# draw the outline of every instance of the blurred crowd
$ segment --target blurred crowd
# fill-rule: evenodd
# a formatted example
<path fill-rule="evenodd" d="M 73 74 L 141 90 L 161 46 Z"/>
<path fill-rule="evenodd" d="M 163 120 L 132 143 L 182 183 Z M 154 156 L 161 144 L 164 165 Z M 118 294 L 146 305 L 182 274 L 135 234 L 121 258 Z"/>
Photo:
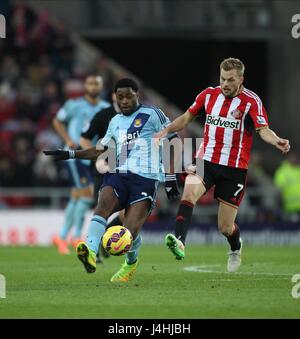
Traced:
<path fill-rule="evenodd" d="M 110 101 L 114 82 L 120 78 L 127 75 L 112 67 L 105 56 L 101 56 L 97 61 L 87 67 L 83 67 L 78 61 L 77 46 L 63 20 L 51 19 L 48 13 L 44 11 L 37 13 L 30 8 L 24 0 L 13 1 L 1 0 L 1 11 L 6 15 L 7 29 L 7 39 L 0 39 L 0 187 L 68 186 L 67 174 L 62 166 L 55 164 L 41 154 L 41 149 L 55 149 L 62 146 L 62 142 L 52 128 L 52 119 L 66 99 L 78 96 L 83 93 L 82 81 L 88 73 L 99 73 L 104 79 L 105 89 L 102 94 L 103 98 Z M 277 211 L 281 211 L 280 206 L 287 215 L 293 216 L 294 220 L 299 220 L 300 210 L 300 168 L 298 155 L 294 153 L 285 159 L 272 178 L 264 171 L 262 154 L 254 152 L 252 157 L 248 180 L 248 186 L 255 194 L 249 196 L 248 203 L 256 208 L 256 219 L 277 219 Z M 209 194 L 202 198 L 201 204 L 214 204 L 213 195 Z M 152 101 L 144 94 L 142 100 L 147 103 Z"/>
<path fill-rule="evenodd" d="M 77 97 L 83 94 L 83 81 L 88 74 L 100 74 L 104 81 L 104 89 L 101 94 L 103 99 L 111 102 L 111 92 L 116 81 L 123 77 L 133 76 L 100 53 L 97 59 L 85 57 L 83 63 L 80 57 L 84 52 L 78 41 L 66 26 L 64 19 L 52 18 L 47 11 L 35 12 L 28 4 L 26 0 L 1 0 L 1 12 L 6 16 L 6 39 L 0 39 L 0 188 L 53 187 L 60 187 L 69 186 L 68 173 L 62 164 L 53 162 L 42 154 L 43 149 L 56 149 L 62 147 L 62 141 L 52 127 L 52 121 L 61 106 L 67 99 Z M 13 198 L 0 195 L 0 207 L 15 206 L 30 206 L 36 203 L 36 199 L 25 198 L 20 195 Z M 171 111 L 166 103 L 162 104 L 154 101 L 159 99 L 139 81 L 141 92 L 141 100 L 145 103 L 158 105 L 167 111 Z M 49 200 L 43 200 L 49 204 Z"/>
<path fill-rule="evenodd" d="M 0 185 L 5 187 L 42 185 L 46 185 L 57 179 L 47 173 L 47 169 L 40 165 L 39 154 L 40 150 L 46 146 L 55 148 L 61 146 L 61 141 L 54 132 L 51 125 L 52 118 L 68 95 L 65 81 L 75 77 L 74 60 L 74 45 L 62 21 L 50 22 L 48 12 L 35 13 L 24 1 L 18 1 L 9 5 L 7 9 L 7 39 L 1 39 L 0 56 Z"/>
<path fill-rule="evenodd" d="M 65 100 L 82 95 L 83 91 L 83 79 L 90 73 L 103 75 L 105 89 L 102 94 L 103 99 L 111 101 L 111 92 L 114 82 L 125 75 L 114 69 L 110 66 L 105 56 L 100 57 L 96 62 L 88 66 L 82 67 L 78 61 L 77 45 L 74 41 L 63 20 L 50 18 L 48 12 L 44 11 L 37 13 L 30 8 L 25 0 L 7 1 L 1 0 L 1 12 L 5 13 L 7 25 L 6 39 L 0 39 L 0 187 L 11 187 L 54 186 L 67 185 L 67 179 L 65 173 L 60 171 L 60 167 L 51 163 L 46 163 L 46 159 L 41 155 L 41 150 L 46 148 L 50 149 L 62 146 L 62 142 L 52 128 L 52 119 Z"/>

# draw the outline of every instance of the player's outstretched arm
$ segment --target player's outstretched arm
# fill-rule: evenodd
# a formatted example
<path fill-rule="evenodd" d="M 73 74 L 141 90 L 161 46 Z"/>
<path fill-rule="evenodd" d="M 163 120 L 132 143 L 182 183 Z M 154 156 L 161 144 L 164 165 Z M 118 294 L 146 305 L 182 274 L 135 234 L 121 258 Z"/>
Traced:
<path fill-rule="evenodd" d="M 275 132 L 269 128 L 262 128 L 264 129 L 260 129 L 258 132 L 261 138 L 266 142 L 273 145 L 278 149 L 284 154 L 288 153 L 290 149 L 290 144 L 288 139 L 284 139 L 277 136 Z"/>
<path fill-rule="evenodd" d="M 48 156 L 52 156 L 56 161 L 62 160 L 75 159 L 94 160 L 95 161 L 103 151 L 104 150 L 97 150 L 96 147 L 95 147 L 84 150 L 80 150 L 76 151 L 72 150 L 63 150 L 43 151 L 44 154 Z"/>
<path fill-rule="evenodd" d="M 186 111 L 186 112 L 174 120 L 170 125 L 154 135 L 154 138 L 160 139 L 165 137 L 170 133 L 178 132 L 179 131 L 186 127 L 193 119 L 194 118 L 192 114 L 188 111 Z"/>

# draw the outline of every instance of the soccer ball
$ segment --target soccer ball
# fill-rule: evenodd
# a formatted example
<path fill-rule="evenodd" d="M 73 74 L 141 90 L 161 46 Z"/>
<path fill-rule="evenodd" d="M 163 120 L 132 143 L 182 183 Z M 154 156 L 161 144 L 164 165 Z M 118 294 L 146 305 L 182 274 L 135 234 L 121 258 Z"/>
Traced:
<path fill-rule="evenodd" d="M 128 229 L 122 226 L 113 226 L 109 228 L 108 228 L 104 235 L 103 234 L 102 242 L 103 248 L 112 255 L 116 256 L 120 256 L 125 254 L 126 253 L 131 249 L 133 241 L 133 237 Z"/>

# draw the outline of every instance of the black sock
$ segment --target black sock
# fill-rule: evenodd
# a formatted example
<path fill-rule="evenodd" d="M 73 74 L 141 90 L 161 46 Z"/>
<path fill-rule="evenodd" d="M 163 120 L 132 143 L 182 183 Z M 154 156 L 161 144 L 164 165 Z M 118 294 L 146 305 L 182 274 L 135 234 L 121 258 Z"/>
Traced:
<path fill-rule="evenodd" d="M 225 235 L 230 245 L 232 251 L 234 251 L 239 250 L 241 246 L 240 239 L 240 230 L 236 223 L 235 225 L 234 223 L 234 229 L 232 234 L 228 236 L 229 235 Z"/>
<path fill-rule="evenodd" d="M 190 225 L 193 211 L 194 205 L 186 200 L 182 200 L 180 204 L 178 212 L 176 218 L 175 231 L 175 235 L 177 239 L 180 239 L 185 245 L 185 242 L 189 225 Z"/>

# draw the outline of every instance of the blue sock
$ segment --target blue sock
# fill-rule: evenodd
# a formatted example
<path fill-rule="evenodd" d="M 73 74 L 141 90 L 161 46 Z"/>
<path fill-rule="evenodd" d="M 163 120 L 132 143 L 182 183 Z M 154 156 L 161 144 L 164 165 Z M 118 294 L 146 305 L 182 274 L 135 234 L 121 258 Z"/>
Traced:
<path fill-rule="evenodd" d="M 88 231 L 88 245 L 89 249 L 96 253 L 98 252 L 99 247 L 101 239 L 106 229 L 107 220 L 100 216 L 96 215 L 94 215 L 91 220 Z"/>
<path fill-rule="evenodd" d="M 127 253 L 126 257 L 126 261 L 128 264 L 132 264 L 136 262 L 138 255 L 140 247 L 142 243 L 142 239 L 140 235 L 138 235 L 133 242 L 133 245 L 130 251 L 128 252 Z"/>
<path fill-rule="evenodd" d="M 64 240 L 66 239 L 69 232 L 73 224 L 74 216 L 74 215 L 76 208 L 77 200 L 71 199 L 70 199 L 65 210 L 64 224 L 60 232 L 60 238 Z"/>
<path fill-rule="evenodd" d="M 75 229 L 73 237 L 76 238 L 80 238 L 82 229 L 84 222 L 86 212 L 88 211 L 92 203 L 92 200 L 90 199 L 86 199 L 83 198 L 79 199 L 76 206 L 76 210 L 74 216 L 74 227 Z"/>

